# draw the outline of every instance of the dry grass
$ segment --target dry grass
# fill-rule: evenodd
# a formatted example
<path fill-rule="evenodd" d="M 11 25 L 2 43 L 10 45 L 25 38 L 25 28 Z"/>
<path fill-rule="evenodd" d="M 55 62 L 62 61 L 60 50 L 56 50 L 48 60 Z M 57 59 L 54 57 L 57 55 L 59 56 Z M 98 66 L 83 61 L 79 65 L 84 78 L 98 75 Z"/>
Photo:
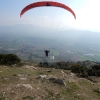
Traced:
<path fill-rule="evenodd" d="M 73 75 L 71 76 L 70 74 L 71 72 L 67 70 L 56 69 L 52 68 L 43 68 L 37 67 L 36 66 L 37 70 L 30 68 L 25 68 L 25 66 L 19 67 L 14 67 L 16 68 L 10 67 L 8 67 L 0 66 L 0 100 L 100 100 L 100 93 L 97 92 L 99 87 L 100 87 L 100 84 L 94 83 L 88 80 L 83 78 L 79 78 Z M 64 80 L 67 85 L 66 86 L 62 86 L 47 80 L 48 79 L 38 79 L 36 78 L 40 75 L 46 75 L 51 76 L 49 75 L 55 76 Z M 17 87 L 18 84 L 28 84 L 33 87 L 31 88 L 33 89 L 29 88 L 21 87 Z M 25 78 L 22 80 L 19 78 L 21 78 Z M 23 80 L 25 79 L 26 77 L 26 80 Z"/>

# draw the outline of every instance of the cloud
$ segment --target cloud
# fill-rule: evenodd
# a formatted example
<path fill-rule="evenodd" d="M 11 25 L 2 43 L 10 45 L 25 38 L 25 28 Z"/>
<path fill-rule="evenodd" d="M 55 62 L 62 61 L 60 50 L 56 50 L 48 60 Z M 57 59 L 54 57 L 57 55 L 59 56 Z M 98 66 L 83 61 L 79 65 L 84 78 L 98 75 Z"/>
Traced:
<path fill-rule="evenodd" d="M 46 16 L 41 16 L 41 18 L 48 19 L 50 19 Z"/>

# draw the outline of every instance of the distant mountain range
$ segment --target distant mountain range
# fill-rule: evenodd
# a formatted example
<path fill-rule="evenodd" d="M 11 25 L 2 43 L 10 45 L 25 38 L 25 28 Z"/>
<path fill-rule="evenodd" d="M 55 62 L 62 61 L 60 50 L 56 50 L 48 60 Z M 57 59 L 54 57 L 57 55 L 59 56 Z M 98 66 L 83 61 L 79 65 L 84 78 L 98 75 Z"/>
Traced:
<path fill-rule="evenodd" d="M 19 25 L 5 26 L 0 26 L 0 36 L 7 35 L 16 36 L 14 35 L 19 36 L 29 36 L 38 37 L 45 38 L 49 38 L 62 41 L 64 44 L 64 42 L 78 46 L 96 46 L 94 47 L 99 48 L 100 44 L 100 33 L 96 32 L 87 31 L 79 30 L 69 30 L 57 31 L 59 30 L 55 31 L 54 29 L 54 31 L 49 29 L 38 26 L 37 26 L 30 24 L 26 25 L 28 24 L 17 24 Z"/>

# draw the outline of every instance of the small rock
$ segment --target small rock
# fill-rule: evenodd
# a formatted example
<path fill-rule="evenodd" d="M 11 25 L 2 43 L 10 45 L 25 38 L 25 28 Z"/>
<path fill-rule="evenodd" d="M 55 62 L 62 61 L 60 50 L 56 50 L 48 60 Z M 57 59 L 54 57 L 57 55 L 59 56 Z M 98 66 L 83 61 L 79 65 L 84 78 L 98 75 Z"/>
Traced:
<path fill-rule="evenodd" d="M 4 78 L 4 80 L 8 80 L 8 78 Z"/>
<path fill-rule="evenodd" d="M 37 70 L 37 68 L 33 66 L 31 66 L 31 68 Z"/>
<path fill-rule="evenodd" d="M 47 75 L 39 75 L 37 79 L 41 78 L 42 79 L 46 79 L 47 77 Z"/>
<path fill-rule="evenodd" d="M 62 74 L 67 74 L 63 71 L 61 71 Z"/>
<path fill-rule="evenodd" d="M 7 66 L 4 66 L 2 67 L 7 68 Z"/>
<path fill-rule="evenodd" d="M 98 92 L 100 93 L 100 88 L 99 86 Z"/>
<path fill-rule="evenodd" d="M 18 77 L 27 77 L 29 75 L 25 74 L 17 74 Z"/>
<path fill-rule="evenodd" d="M 28 89 L 31 89 L 32 91 L 33 87 L 29 84 L 17 84 L 16 88 L 19 88 L 24 87 Z"/>
<path fill-rule="evenodd" d="M 15 95 L 14 91 L 11 91 L 10 94 Z"/>
<path fill-rule="evenodd" d="M 18 77 L 24 76 L 21 74 L 17 74 Z"/>
<path fill-rule="evenodd" d="M 20 80 L 24 80 L 24 81 L 28 79 L 26 78 L 20 78 Z"/>
<path fill-rule="evenodd" d="M 51 72 L 51 70 L 47 70 L 47 72 Z"/>
<path fill-rule="evenodd" d="M 16 67 L 15 63 L 14 65 L 11 65 L 11 67 Z"/>
<path fill-rule="evenodd" d="M 33 66 L 25 65 L 24 67 L 28 69 L 29 68 L 37 70 L 37 68 Z"/>
<path fill-rule="evenodd" d="M 77 94 L 77 96 L 80 96 L 80 94 Z"/>
<path fill-rule="evenodd" d="M 70 77 L 74 77 L 76 75 L 74 73 L 70 73 L 69 75 Z"/>
<path fill-rule="evenodd" d="M 55 83 L 66 86 L 65 81 L 64 83 L 63 79 L 57 79 L 53 82 Z"/>
<path fill-rule="evenodd" d="M 4 90 L 2 95 L 3 95 L 4 98 L 6 92 Z"/>

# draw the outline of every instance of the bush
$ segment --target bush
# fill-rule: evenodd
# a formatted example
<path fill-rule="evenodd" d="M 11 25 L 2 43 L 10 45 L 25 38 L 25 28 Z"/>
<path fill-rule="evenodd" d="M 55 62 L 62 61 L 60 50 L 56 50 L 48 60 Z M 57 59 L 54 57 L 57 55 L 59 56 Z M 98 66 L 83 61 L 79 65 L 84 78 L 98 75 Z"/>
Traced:
<path fill-rule="evenodd" d="M 99 70 L 100 70 L 100 65 L 94 65 L 92 68 L 92 69 Z"/>
<path fill-rule="evenodd" d="M 77 73 L 78 76 L 81 77 L 88 77 L 88 68 L 87 67 L 83 67 L 83 66 L 78 65 L 73 67 L 72 65 L 71 70 L 72 72 Z"/>
<path fill-rule="evenodd" d="M 89 68 L 88 68 L 84 66 L 79 65 L 75 65 L 73 66 L 72 64 L 71 70 L 72 72 L 77 73 L 77 74 L 80 78 L 80 75 L 82 77 L 95 76 L 100 76 L 100 65 L 94 65 L 93 67 Z"/>
<path fill-rule="evenodd" d="M 18 57 L 16 56 L 18 55 L 10 54 L 0 54 L 0 64 L 3 65 L 8 65 L 20 63 L 21 59 Z"/>

